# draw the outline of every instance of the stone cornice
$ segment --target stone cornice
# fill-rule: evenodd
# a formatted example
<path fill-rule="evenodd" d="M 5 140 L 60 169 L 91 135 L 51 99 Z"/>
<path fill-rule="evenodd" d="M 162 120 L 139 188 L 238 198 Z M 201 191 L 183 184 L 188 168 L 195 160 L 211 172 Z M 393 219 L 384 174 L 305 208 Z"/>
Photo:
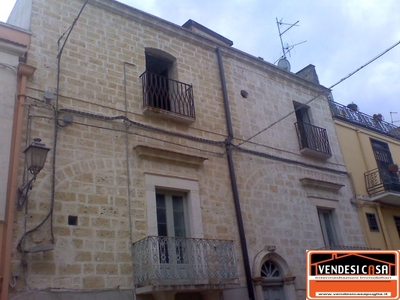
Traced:
<path fill-rule="evenodd" d="M 336 183 L 325 181 L 319 180 L 305 177 L 300 179 L 301 184 L 306 187 L 310 187 L 320 189 L 324 189 L 329 190 L 335 192 L 337 192 L 345 185 Z"/>
<path fill-rule="evenodd" d="M 149 159 L 159 159 L 180 164 L 188 164 L 196 167 L 200 167 L 207 158 L 182 153 L 168 150 L 141 145 L 139 145 L 134 147 L 134 151 L 135 150 L 139 157 Z"/>

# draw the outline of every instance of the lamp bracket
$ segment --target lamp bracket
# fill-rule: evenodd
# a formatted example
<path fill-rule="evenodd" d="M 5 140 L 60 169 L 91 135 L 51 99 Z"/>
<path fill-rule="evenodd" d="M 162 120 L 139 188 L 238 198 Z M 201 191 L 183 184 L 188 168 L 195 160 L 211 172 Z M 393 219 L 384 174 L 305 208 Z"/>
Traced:
<path fill-rule="evenodd" d="M 35 175 L 23 186 L 18 188 L 18 195 L 17 206 L 17 210 L 21 211 L 23 207 L 24 204 L 28 198 L 28 193 L 33 187 L 33 183 L 36 179 L 36 175 Z"/>

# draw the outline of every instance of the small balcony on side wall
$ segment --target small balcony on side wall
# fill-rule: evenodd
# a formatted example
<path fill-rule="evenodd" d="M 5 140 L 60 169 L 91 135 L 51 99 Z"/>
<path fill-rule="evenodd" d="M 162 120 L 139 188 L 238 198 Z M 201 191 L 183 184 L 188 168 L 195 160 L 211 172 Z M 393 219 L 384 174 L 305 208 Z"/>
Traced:
<path fill-rule="evenodd" d="M 182 122 L 189 123 L 193 122 L 195 119 L 195 110 L 193 93 L 193 89 L 192 85 L 184 83 L 162 76 L 145 71 L 140 77 L 142 81 L 143 103 L 143 109 L 145 114 L 149 114 L 156 115 Z"/>
<path fill-rule="evenodd" d="M 164 237 L 158 236 L 150 236 L 133 243 L 133 262 L 134 282 L 138 294 L 172 290 L 179 290 L 192 291 L 210 289 L 217 289 L 222 290 L 237 287 L 238 274 L 233 241 L 208 239 Z"/>
<path fill-rule="evenodd" d="M 332 155 L 327 133 L 326 129 L 315 126 L 307 123 L 301 122 L 296 122 L 295 125 L 296 130 L 300 149 L 300 153 L 309 156 L 322 159 L 329 159 Z"/>
<path fill-rule="evenodd" d="M 382 202 L 383 203 L 395 205 L 400 205 L 400 173 L 387 170 L 379 169 L 375 169 L 370 171 L 369 171 L 364 174 L 366 186 L 366 189 L 372 201 Z"/>

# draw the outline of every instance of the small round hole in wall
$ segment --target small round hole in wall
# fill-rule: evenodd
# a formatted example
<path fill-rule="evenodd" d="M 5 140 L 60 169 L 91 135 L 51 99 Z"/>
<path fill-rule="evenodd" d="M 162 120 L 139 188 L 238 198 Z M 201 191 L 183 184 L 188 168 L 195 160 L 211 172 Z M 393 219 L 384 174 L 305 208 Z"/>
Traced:
<path fill-rule="evenodd" d="M 248 92 L 244 90 L 241 90 L 240 93 L 243 98 L 247 98 L 248 96 Z"/>

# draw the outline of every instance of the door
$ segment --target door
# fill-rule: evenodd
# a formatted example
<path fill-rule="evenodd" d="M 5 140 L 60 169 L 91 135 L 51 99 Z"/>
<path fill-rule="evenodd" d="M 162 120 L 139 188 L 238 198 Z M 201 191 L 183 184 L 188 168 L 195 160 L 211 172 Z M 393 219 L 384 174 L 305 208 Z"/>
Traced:
<path fill-rule="evenodd" d="M 398 177 L 397 173 L 391 172 L 389 171 L 388 166 L 393 163 L 393 159 L 388 145 L 387 143 L 376 140 L 371 139 L 372 148 L 374 153 L 381 180 L 386 190 L 391 190 L 393 185 L 398 184 Z"/>
<path fill-rule="evenodd" d="M 147 104 L 150 106 L 170 111 L 171 109 L 169 95 L 169 77 L 170 71 L 172 67 L 172 62 L 165 58 L 146 53 L 146 78 Z"/>
<path fill-rule="evenodd" d="M 285 300 L 283 292 L 283 287 L 281 286 L 263 286 L 263 294 L 264 300 Z"/>
<path fill-rule="evenodd" d="M 157 191 L 156 194 L 157 218 L 157 224 L 159 240 L 159 247 L 160 263 L 169 264 L 183 264 L 188 262 L 188 242 L 186 238 L 187 230 L 187 212 L 185 197 L 184 193 L 168 191 Z"/>
<path fill-rule="evenodd" d="M 302 105 L 302 104 L 295 102 L 294 105 L 295 111 L 300 137 L 301 148 L 308 148 L 313 149 L 312 144 L 312 140 L 313 142 L 312 136 L 311 123 L 308 111 L 308 107 Z"/>
<path fill-rule="evenodd" d="M 263 279 L 263 300 L 285 300 L 283 288 L 283 280 L 281 276 L 281 273 L 277 265 L 272 261 L 268 260 L 261 266 L 261 276 Z"/>

